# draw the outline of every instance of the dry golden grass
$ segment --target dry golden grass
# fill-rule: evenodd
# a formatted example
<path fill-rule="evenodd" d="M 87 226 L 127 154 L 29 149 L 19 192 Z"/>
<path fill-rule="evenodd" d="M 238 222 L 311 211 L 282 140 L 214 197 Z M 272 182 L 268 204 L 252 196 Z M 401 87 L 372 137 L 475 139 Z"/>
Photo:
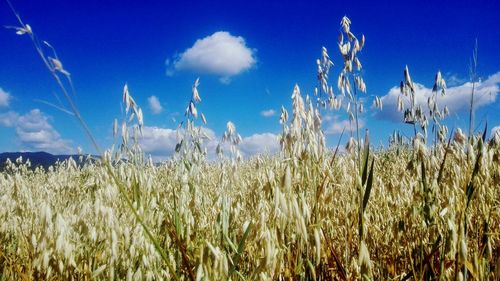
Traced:
<path fill-rule="evenodd" d="M 375 279 L 400 279 L 411 274 L 423 280 L 425 274 L 454 280 L 457 268 L 461 271 L 465 263 L 469 275 L 481 280 L 497 278 L 493 271 L 498 270 L 500 216 L 499 212 L 500 150 L 498 146 L 483 147 L 477 174 L 472 181 L 475 189 L 468 210 L 466 187 L 470 180 L 478 153 L 471 152 L 469 160 L 463 146 L 452 141 L 440 182 L 436 180 L 445 151 L 444 144 L 435 153 L 423 152 L 427 187 L 423 186 L 420 166 L 410 150 L 396 147 L 374 153 L 371 157 L 375 158 L 373 188 L 363 217 L 365 233 L 363 245 L 359 243 L 359 201 L 358 190 L 361 180 L 352 154 L 338 155 L 330 166 L 332 154 L 326 153 L 315 159 L 304 154 L 295 163 L 279 156 L 254 158 L 232 166 L 230 162 L 214 163 L 190 163 L 180 160 L 157 166 L 118 163 L 112 169 L 126 187 L 126 194 L 167 255 L 180 279 L 200 278 L 210 280 L 231 279 L 331 279 L 358 279 L 364 269 Z M 172 275 L 122 198 L 118 188 L 103 164 L 91 164 L 79 169 L 73 161 L 67 161 L 46 172 L 39 169 L 32 171 L 25 165 L 11 164 L 0 176 L 0 270 L 4 279 L 109 279 L 171 279 Z M 463 226 L 465 215 L 467 223 L 467 237 Z"/>
<path fill-rule="evenodd" d="M 92 279 L 161 280 L 429 280 L 499 280 L 500 273 L 500 132 L 487 141 L 484 134 L 466 136 L 459 130 L 446 139 L 447 129 L 439 123 L 446 114 L 437 109 L 434 98 L 428 105 L 435 112 L 428 117 L 413 101 L 403 114 L 407 123 L 413 124 L 415 135 L 410 145 L 396 136 L 389 147 L 373 151 L 367 132 L 364 141 L 360 139 L 358 119 L 365 109 L 358 95 L 367 91 L 360 74 L 361 66 L 357 53 L 365 46 L 364 35 L 359 41 L 351 32 L 351 21 L 344 16 L 338 46 L 345 62 L 337 84 L 344 96 L 335 96 L 327 81 L 331 63 L 325 47 L 318 63 L 319 96 L 316 108 L 309 97 L 302 99 L 298 85 L 293 90 L 291 116 L 283 107 L 281 115 L 282 132 L 280 138 L 281 150 L 278 155 L 243 159 L 237 148 L 242 139 L 231 121 L 217 150 L 220 158 L 215 162 L 207 161 L 203 143 L 205 136 L 198 115 L 204 124 L 207 120 L 200 110 L 199 80 L 193 84 L 192 97 L 187 106 L 184 126 L 179 128 L 179 142 L 173 159 L 158 166 L 146 161 L 138 142 L 144 121 L 142 111 L 125 86 L 123 96 L 125 115 L 120 128 L 115 119 L 113 132 L 116 137 L 121 132 L 121 146 L 117 152 L 111 149 L 102 153 L 102 159 L 79 168 L 72 159 L 47 169 L 30 169 L 30 164 L 19 159 L 8 163 L 0 175 L 0 280 L 88 280 Z M 353 128 L 344 154 L 327 150 L 321 124 L 321 109 L 327 106 L 339 110 L 344 102 Z M 71 98 L 73 88 L 69 73 L 58 58 L 46 56 L 30 26 L 23 23 L 16 12 L 20 26 L 15 28 L 17 34 L 30 36 L 38 53 L 68 100 L 70 111 L 78 119 L 98 151 L 101 151 Z M 407 68 L 401 94 L 414 100 L 413 85 Z M 427 144 L 427 118 L 432 118 L 437 133 L 432 147 Z M 438 72 L 435 89 L 444 92 L 445 84 Z M 229 157 L 224 158 L 221 147 L 229 147 Z M 375 98 L 376 108 L 382 108 L 381 99 Z"/>

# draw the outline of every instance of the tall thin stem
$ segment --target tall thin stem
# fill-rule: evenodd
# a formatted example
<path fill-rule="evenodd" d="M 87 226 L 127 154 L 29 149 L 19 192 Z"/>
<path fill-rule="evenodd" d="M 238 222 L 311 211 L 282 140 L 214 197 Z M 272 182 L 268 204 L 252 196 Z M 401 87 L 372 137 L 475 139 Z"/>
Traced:
<path fill-rule="evenodd" d="M 355 111 L 355 115 L 356 133 L 357 142 L 358 162 L 358 163 L 361 168 L 361 162 L 360 147 L 361 145 L 359 135 L 359 131 L 358 112 L 358 105 L 357 94 L 356 85 L 354 88 L 354 95 Z"/>
<path fill-rule="evenodd" d="M 100 147 L 91 132 L 87 124 L 82 117 L 75 103 L 69 94 L 67 90 L 59 76 L 56 71 L 48 60 L 43 51 L 41 44 L 35 36 L 33 32 L 27 32 L 34 45 L 37 52 L 45 65 L 48 69 L 66 98 L 72 112 L 84 130 L 85 133 L 90 140 L 96 150 L 97 154 L 102 154 Z M 24 28 L 26 28 L 26 26 L 17 12 L 9 0 L 6 0 L 9 6 L 16 17 L 20 25 Z M 68 76 L 72 89 L 74 88 L 71 81 Z"/>
<path fill-rule="evenodd" d="M 476 38 L 471 64 L 470 67 L 470 78 L 472 83 L 472 87 L 470 103 L 469 112 L 469 140 L 471 139 L 474 131 L 474 100 L 475 88 L 477 80 L 477 61 L 478 43 Z"/>

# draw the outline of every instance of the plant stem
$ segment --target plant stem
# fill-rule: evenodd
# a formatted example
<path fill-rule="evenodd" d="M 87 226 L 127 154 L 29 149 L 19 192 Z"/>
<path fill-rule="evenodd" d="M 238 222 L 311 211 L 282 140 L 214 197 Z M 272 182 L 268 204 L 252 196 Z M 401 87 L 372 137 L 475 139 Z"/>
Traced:
<path fill-rule="evenodd" d="M 478 43 L 476 38 L 475 42 L 475 46 L 473 51 L 473 55 L 470 67 L 470 77 L 472 81 L 472 89 L 470 102 L 469 113 L 469 141 L 470 141 L 473 135 L 474 127 L 474 103 L 475 85 L 477 81 L 477 61 Z"/>

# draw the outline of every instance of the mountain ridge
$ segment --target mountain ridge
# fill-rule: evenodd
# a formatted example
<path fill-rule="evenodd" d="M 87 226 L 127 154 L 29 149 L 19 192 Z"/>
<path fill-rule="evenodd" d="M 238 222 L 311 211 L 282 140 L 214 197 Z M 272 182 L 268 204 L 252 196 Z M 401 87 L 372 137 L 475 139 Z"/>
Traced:
<path fill-rule="evenodd" d="M 0 170 L 4 169 L 7 159 L 10 159 L 11 162 L 15 162 L 19 157 L 22 157 L 23 164 L 29 159 L 31 163 L 31 168 L 34 169 L 37 167 L 42 167 L 46 169 L 51 166 L 52 166 L 58 161 L 63 161 L 72 158 L 80 165 L 81 164 L 79 160 L 80 155 L 76 154 L 60 155 L 56 155 L 43 151 L 39 151 L 35 152 L 6 152 L 0 153 Z"/>

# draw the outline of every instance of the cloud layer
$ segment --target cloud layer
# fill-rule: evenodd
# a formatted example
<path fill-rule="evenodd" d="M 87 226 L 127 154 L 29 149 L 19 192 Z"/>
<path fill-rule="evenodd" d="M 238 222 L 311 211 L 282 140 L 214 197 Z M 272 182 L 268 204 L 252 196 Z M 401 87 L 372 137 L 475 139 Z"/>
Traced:
<path fill-rule="evenodd" d="M 230 77 L 234 76 L 250 68 L 256 63 L 255 50 L 248 48 L 243 37 L 239 36 L 232 36 L 229 32 L 219 31 L 211 35 L 196 41 L 192 47 L 187 49 L 172 60 L 166 60 L 167 74 L 170 76 L 179 71 L 188 71 L 203 74 L 213 74 L 221 77 L 223 81 L 228 82 Z"/>
<path fill-rule="evenodd" d="M 329 135 L 340 134 L 341 134 L 345 127 L 345 133 L 352 131 L 356 131 L 356 126 L 355 122 L 350 123 L 348 119 L 340 119 L 340 117 L 336 115 L 334 116 L 327 115 L 324 119 L 325 123 L 325 134 Z M 361 129 L 365 126 L 365 122 L 364 119 L 359 119 L 358 122 L 359 129 Z"/>
<path fill-rule="evenodd" d="M 8 92 L 4 91 L 1 87 L 0 89 L 0 107 L 8 107 L 10 102 L 11 96 Z"/>
<path fill-rule="evenodd" d="M 447 104 L 450 114 L 453 115 L 462 112 L 468 109 L 470 103 L 470 99 L 472 88 L 472 83 L 467 82 L 460 85 L 448 88 L 444 97 L 439 94 L 437 100 L 438 106 L 442 109 Z M 499 85 L 500 81 L 500 72 L 498 72 L 486 78 L 486 80 L 476 83 L 474 100 L 475 108 L 478 108 L 495 102 L 497 96 L 500 91 Z M 390 89 L 390 91 L 384 96 L 381 99 L 383 103 L 383 110 L 376 114 L 377 117 L 390 120 L 396 122 L 400 122 L 402 119 L 402 113 L 397 111 L 397 99 L 400 94 L 400 90 L 397 86 Z M 416 100 L 418 104 L 422 105 L 422 108 L 427 109 L 427 98 L 432 95 L 432 89 L 426 87 L 421 84 L 415 83 L 416 96 Z"/>
<path fill-rule="evenodd" d="M 280 149 L 279 141 L 277 135 L 270 133 L 264 133 L 260 134 L 254 134 L 248 137 L 244 137 L 242 143 L 238 146 L 243 155 L 249 157 L 254 155 L 263 154 L 273 154 L 277 153 Z"/>
<path fill-rule="evenodd" d="M 156 127 L 151 127 L 145 126 L 143 128 L 143 132 L 142 136 L 139 141 L 141 146 L 143 150 L 146 154 L 151 154 L 154 160 L 163 160 L 174 154 L 175 146 L 177 143 L 176 131 L 171 129 L 162 128 Z"/>
<path fill-rule="evenodd" d="M 163 108 L 159 100 L 156 96 L 153 95 L 148 98 L 148 102 L 150 109 L 153 114 L 158 114 L 162 112 L 163 110 Z"/>
<path fill-rule="evenodd" d="M 497 127 L 493 127 L 491 130 L 490 138 L 491 137 L 492 137 L 498 132 L 500 132 L 500 126 L 495 126 Z"/>
<path fill-rule="evenodd" d="M 63 139 L 60 135 L 52 126 L 49 122 L 49 117 L 38 109 L 34 109 L 23 115 L 18 114 L 17 112 L 11 111 L 0 115 L 0 126 L 15 128 L 17 137 L 20 143 L 20 149 L 28 151 L 44 151 L 55 154 L 70 154 L 75 152 L 70 141 Z"/>
<path fill-rule="evenodd" d="M 160 161 L 170 158 L 174 153 L 176 144 L 178 143 L 176 130 L 167 128 L 151 127 L 147 126 L 143 128 L 143 135 L 139 142 L 144 152 L 152 156 L 153 160 Z M 273 154 L 279 151 L 279 142 L 276 134 L 269 133 L 264 133 L 260 134 L 254 134 L 247 137 L 243 137 L 242 142 L 238 147 L 244 157 L 250 157 L 258 154 L 262 154 L 266 153 Z M 204 128 L 204 132 L 210 139 L 204 142 L 203 147 L 207 149 L 209 159 L 216 159 L 215 150 L 221 138 L 216 136 L 216 135 L 210 128 Z M 223 151 L 229 151 L 226 147 Z"/>

